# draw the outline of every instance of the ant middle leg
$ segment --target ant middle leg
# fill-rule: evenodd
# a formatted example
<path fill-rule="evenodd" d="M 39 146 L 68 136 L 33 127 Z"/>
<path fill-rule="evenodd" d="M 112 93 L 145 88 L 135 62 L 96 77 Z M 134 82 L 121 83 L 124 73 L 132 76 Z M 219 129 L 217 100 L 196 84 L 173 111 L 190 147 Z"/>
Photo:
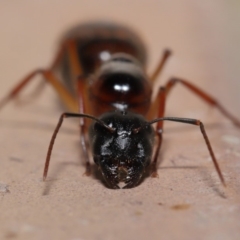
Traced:
<path fill-rule="evenodd" d="M 85 161 L 86 166 L 86 170 L 84 174 L 84 175 L 89 176 L 91 175 L 91 166 L 89 158 L 88 149 L 88 143 L 86 139 L 87 129 L 87 123 L 86 118 L 80 118 L 80 134 L 81 144 Z M 81 114 L 85 114 L 86 110 L 86 100 L 84 97 L 84 92 L 86 85 L 85 77 L 81 76 L 78 78 L 77 85 L 78 83 L 79 109 L 79 113 Z"/>
<path fill-rule="evenodd" d="M 153 160 L 151 167 L 152 167 L 151 172 L 152 170 L 151 175 L 153 177 L 158 177 L 157 169 L 157 165 L 161 163 L 163 161 L 159 162 L 158 163 L 158 159 L 162 143 L 163 125 L 163 121 L 158 121 L 160 122 L 157 122 L 156 130 L 157 140 L 158 141 L 155 152 Z M 157 106 L 156 105 L 157 102 L 159 104 L 158 108 L 158 112 L 157 117 L 160 118 L 164 117 L 165 107 L 166 96 L 166 92 L 165 88 L 161 87 L 160 86 L 159 91 L 157 97 L 153 106 Z"/>
<path fill-rule="evenodd" d="M 70 40 L 64 43 L 63 43 L 53 62 L 49 68 L 45 69 L 38 69 L 33 71 L 25 77 L 9 92 L 7 96 L 0 101 L 0 109 L 6 105 L 10 100 L 15 99 L 28 83 L 32 81 L 36 75 L 42 75 L 44 82 L 50 83 L 50 84 L 58 94 L 60 98 L 66 106 L 70 110 L 75 112 L 78 111 L 78 106 L 77 102 L 74 98 L 68 91 L 58 78 L 54 75 L 54 69 L 56 68 L 63 56 L 64 52 L 67 52 L 71 68 L 72 78 L 76 87 L 77 78 L 82 72 L 81 66 L 79 62 L 77 57 L 76 46 L 75 42 Z M 38 87 L 37 92 L 44 88 L 41 83 Z"/>
<path fill-rule="evenodd" d="M 0 110 L 4 106 L 11 100 L 17 97 L 18 95 L 24 88 L 35 76 L 39 74 L 43 76 L 45 81 L 49 83 L 55 90 L 59 95 L 61 99 L 66 106 L 73 111 L 77 111 L 77 104 L 75 100 L 67 90 L 58 79 L 54 76 L 52 72 L 47 70 L 46 70 L 39 69 L 32 72 L 23 79 L 9 92 L 7 96 L 0 101 Z"/>
<path fill-rule="evenodd" d="M 169 49 L 165 49 L 159 63 L 158 64 L 154 72 L 151 74 L 150 79 L 151 83 L 154 83 L 159 75 L 160 75 L 165 65 L 167 60 L 170 56 L 171 55 L 171 51 Z"/>
<path fill-rule="evenodd" d="M 95 117 L 87 114 L 75 113 L 62 113 L 60 117 L 57 125 L 53 133 L 48 149 L 44 167 L 43 176 L 43 181 L 45 181 L 47 177 L 52 152 L 55 140 L 65 118 L 70 118 L 68 117 L 75 118 L 86 118 L 91 119 L 97 122 L 108 130 L 108 131 L 113 132 L 116 130 L 110 127 L 102 121 Z"/>

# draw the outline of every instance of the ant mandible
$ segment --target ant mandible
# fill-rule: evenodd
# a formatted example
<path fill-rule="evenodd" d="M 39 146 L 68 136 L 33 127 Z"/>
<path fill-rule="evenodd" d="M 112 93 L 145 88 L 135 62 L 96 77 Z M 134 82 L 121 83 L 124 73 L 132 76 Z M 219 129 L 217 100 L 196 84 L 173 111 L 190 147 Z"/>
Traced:
<path fill-rule="evenodd" d="M 81 143 L 86 164 L 86 175 L 90 174 L 91 170 L 88 152 L 88 146 L 90 147 L 94 160 L 101 172 L 103 177 L 110 188 L 120 188 L 118 184 L 122 181 L 126 184 L 123 188 L 132 188 L 139 184 L 147 168 L 151 164 L 153 177 L 157 177 L 157 162 L 162 141 L 163 121 L 174 121 L 199 126 L 204 139 L 221 182 L 225 187 L 225 181 L 214 154 L 203 124 L 200 120 L 186 118 L 164 117 L 165 103 L 169 93 L 176 84 L 181 84 L 210 105 L 215 107 L 238 127 L 240 127 L 240 121 L 233 116 L 214 98 L 186 80 L 178 78 L 171 78 L 164 87 L 160 87 L 155 101 L 151 103 L 152 87 L 161 72 L 171 52 L 166 49 L 153 75 L 147 76 L 145 69 L 147 56 L 145 47 L 138 35 L 128 28 L 116 24 L 104 23 L 86 23 L 71 29 L 64 35 L 58 52 L 51 66 L 46 69 L 38 69 L 32 72 L 19 82 L 13 89 L 0 103 L 0 108 L 19 94 L 36 75 L 42 75 L 45 81 L 53 87 L 63 102 L 73 113 L 63 113 L 60 117 L 59 121 L 51 139 L 44 168 L 43 181 L 47 176 L 51 154 L 55 139 L 64 119 L 69 117 L 80 118 Z M 155 141 L 155 134 L 157 138 L 156 149 L 151 163 Z M 151 125 L 156 122 L 156 129 Z M 57 76 L 61 76 L 61 82 Z M 89 135 L 87 139 L 87 129 Z"/>

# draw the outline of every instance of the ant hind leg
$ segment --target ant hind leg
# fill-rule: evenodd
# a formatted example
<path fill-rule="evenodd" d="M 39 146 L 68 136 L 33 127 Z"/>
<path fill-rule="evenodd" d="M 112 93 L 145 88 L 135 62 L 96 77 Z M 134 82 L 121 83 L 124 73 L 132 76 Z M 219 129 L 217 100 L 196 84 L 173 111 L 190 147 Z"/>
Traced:
<path fill-rule="evenodd" d="M 166 92 L 166 97 L 167 97 L 170 91 L 176 84 L 176 83 L 180 83 L 191 91 L 196 95 L 206 102 L 210 105 L 215 107 L 227 118 L 235 125 L 238 127 L 240 127 L 240 120 L 239 120 L 231 114 L 230 114 L 226 108 L 225 108 L 216 100 L 210 95 L 205 92 L 198 87 L 186 80 L 178 78 L 171 78 L 167 83 L 165 86 Z"/>

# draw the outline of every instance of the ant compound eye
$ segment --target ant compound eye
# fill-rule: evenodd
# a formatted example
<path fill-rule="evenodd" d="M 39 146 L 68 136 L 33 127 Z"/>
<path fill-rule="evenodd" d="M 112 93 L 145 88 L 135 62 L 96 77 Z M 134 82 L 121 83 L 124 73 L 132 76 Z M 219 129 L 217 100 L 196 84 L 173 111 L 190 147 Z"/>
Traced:
<path fill-rule="evenodd" d="M 103 122 L 103 124 L 102 124 L 98 122 L 96 122 L 93 126 L 94 131 L 97 132 L 103 132 L 101 133 L 106 132 L 110 133 L 109 132 L 113 133 L 115 131 L 115 127 L 114 129 L 113 126 L 112 122 L 108 123 Z"/>

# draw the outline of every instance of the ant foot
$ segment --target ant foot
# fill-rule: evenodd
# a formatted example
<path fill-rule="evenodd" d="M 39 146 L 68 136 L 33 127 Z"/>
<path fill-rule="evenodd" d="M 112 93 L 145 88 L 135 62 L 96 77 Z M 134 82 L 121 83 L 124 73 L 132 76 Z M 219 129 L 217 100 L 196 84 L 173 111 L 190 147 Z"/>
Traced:
<path fill-rule="evenodd" d="M 83 174 L 83 176 L 90 176 L 91 174 L 91 168 L 92 167 L 88 166 L 87 165 L 86 170 Z"/>
<path fill-rule="evenodd" d="M 151 175 L 152 178 L 159 178 L 159 176 L 157 172 L 158 171 L 153 171 Z"/>
<path fill-rule="evenodd" d="M 83 176 L 87 176 L 87 177 L 91 175 L 91 172 L 89 171 L 85 171 L 83 174 Z"/>

